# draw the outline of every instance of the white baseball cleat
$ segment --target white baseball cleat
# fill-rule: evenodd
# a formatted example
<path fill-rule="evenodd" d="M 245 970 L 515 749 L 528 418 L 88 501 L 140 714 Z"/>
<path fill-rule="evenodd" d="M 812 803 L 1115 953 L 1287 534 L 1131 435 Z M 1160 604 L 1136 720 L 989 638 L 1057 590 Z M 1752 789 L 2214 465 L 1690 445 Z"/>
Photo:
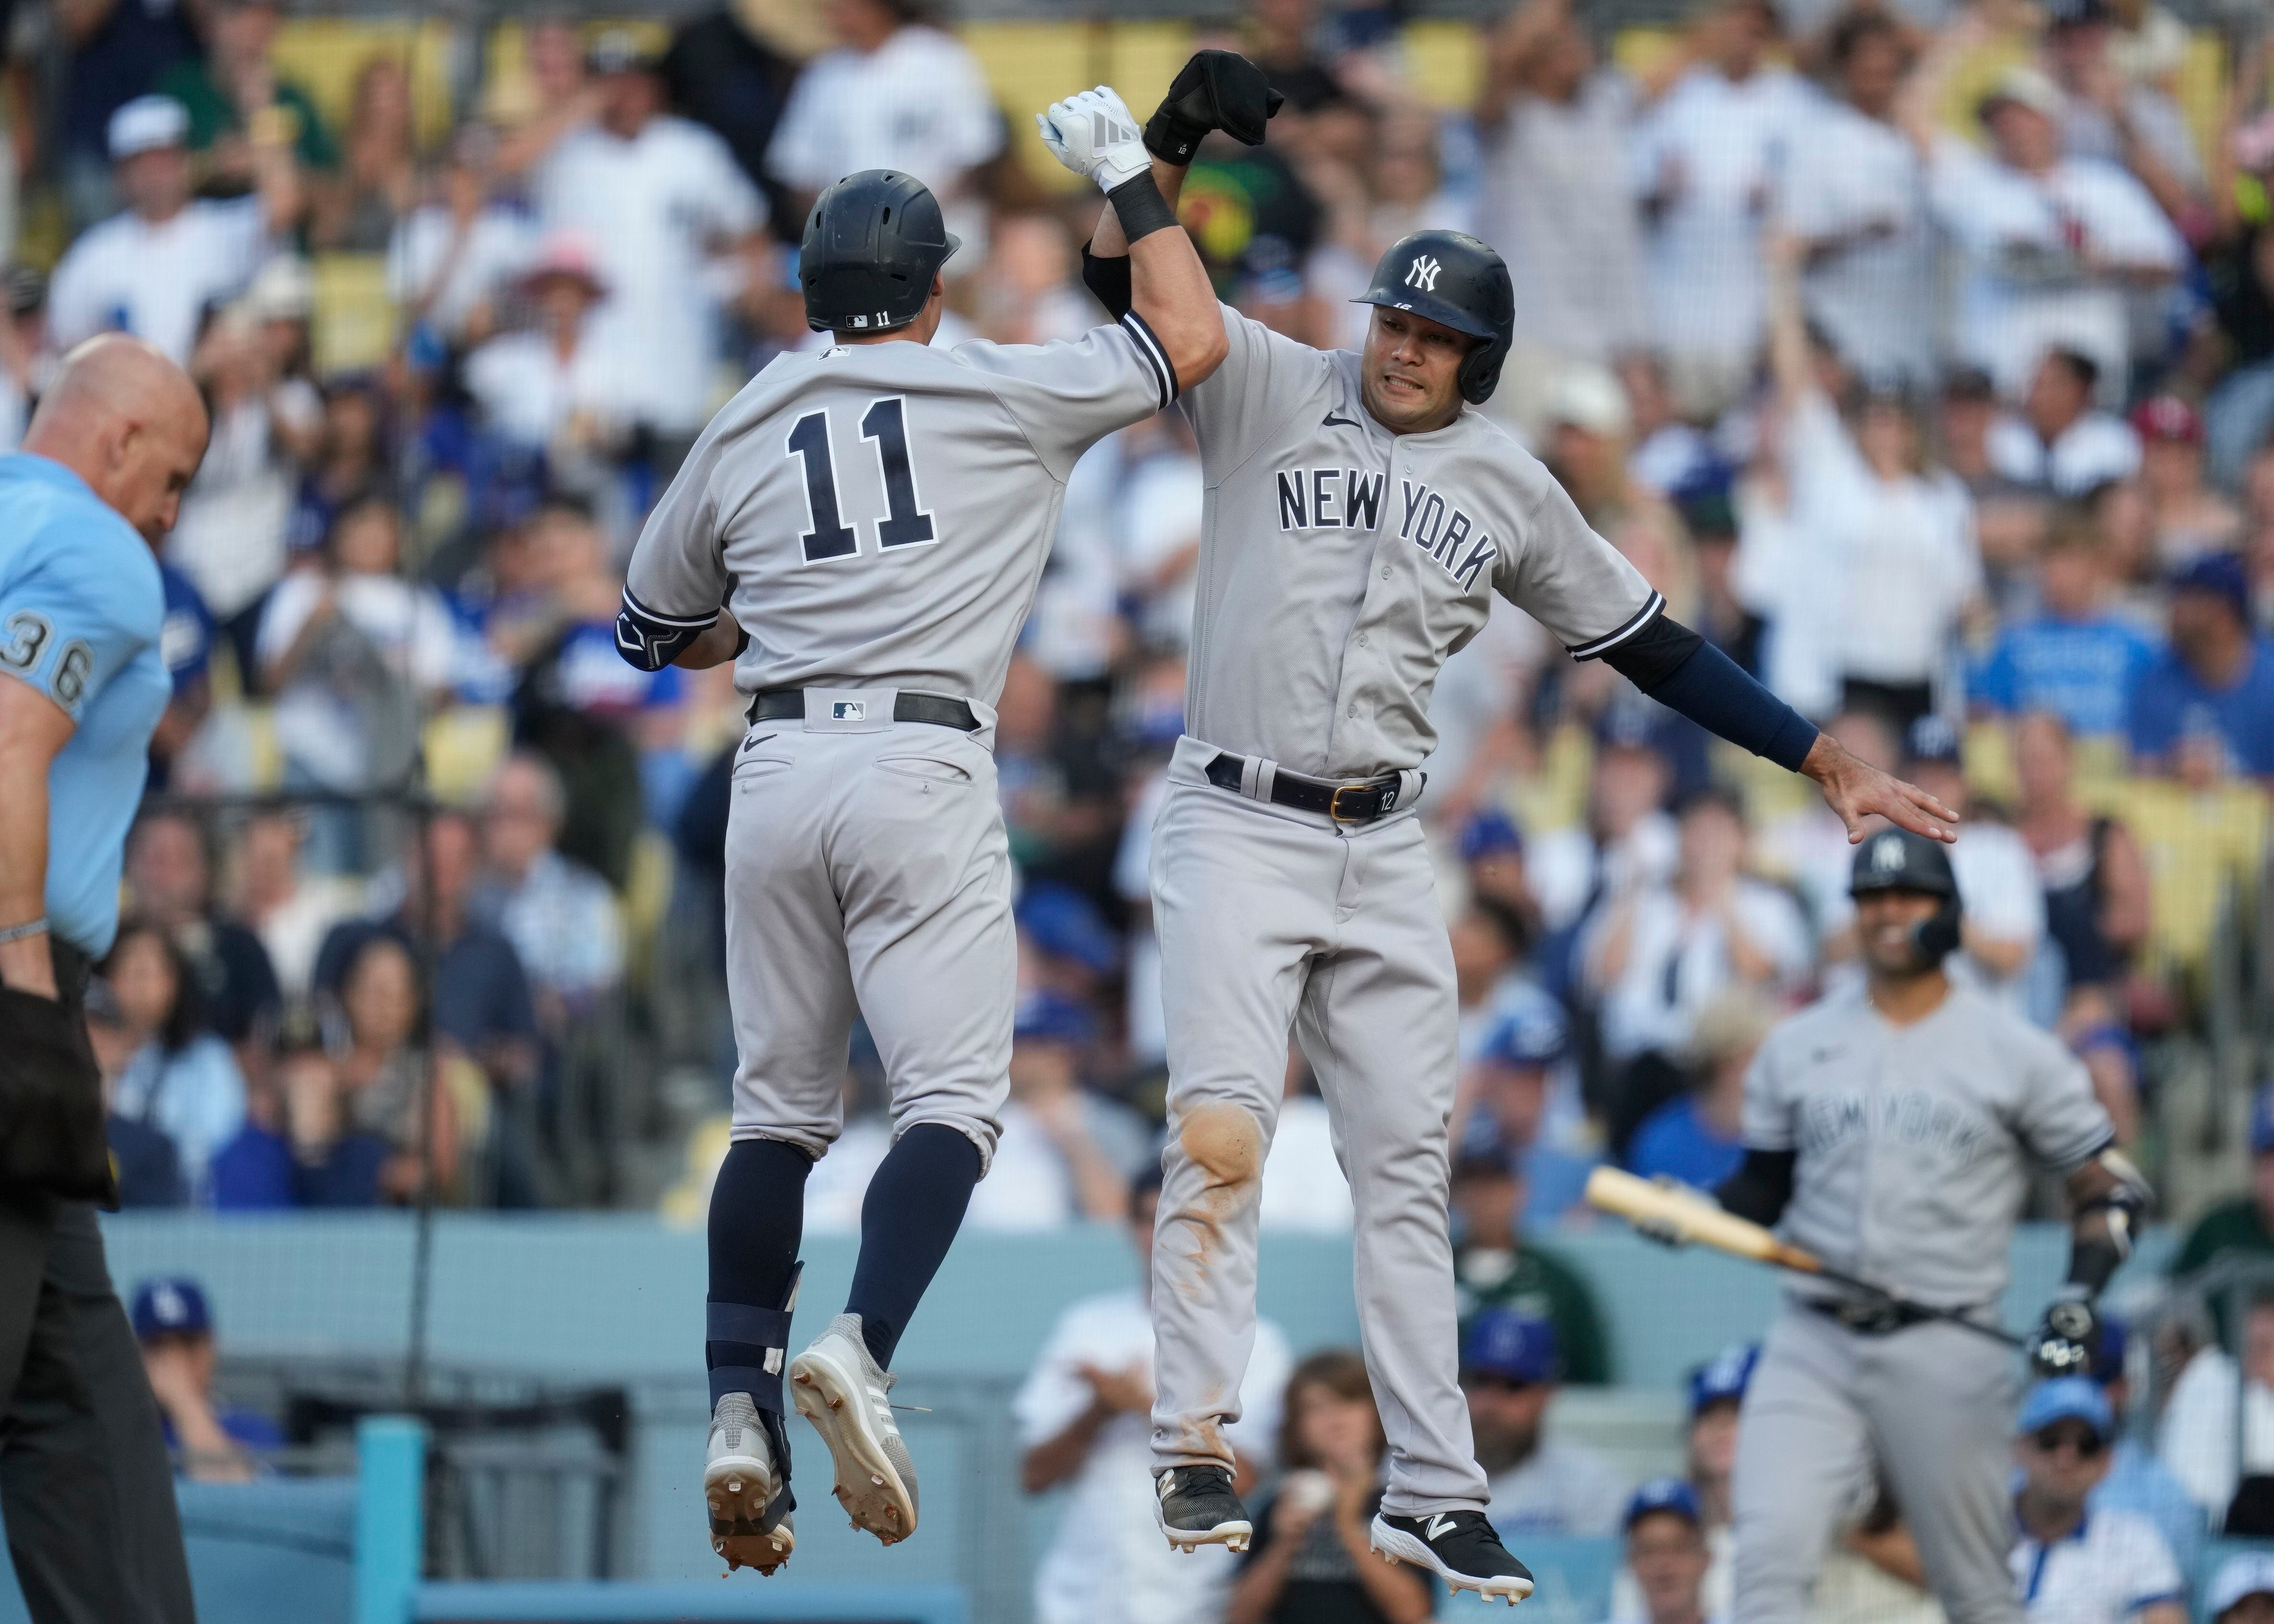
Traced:
<path fill-rule="evenodd" d="M 769 1513 L 786 1486 L 775 1466 L 769 1438 L 754 1402 L 747 1394 L 726 1394 L 715 1405 L 709 1435 L 704 1485 L 714 1552 L 726 1560 L 729 1575 L 739 1567 L 749 1567 L 769 1576 L 790 1556 L 794 1545 L 793 1522 L 787 1505 L 769 1522 Z"/>
<path fill-rule="evenodd" d="M 860 1316 L 840 1312 L 818 1339 L 788 1365 L 789 1389 L 797 1411 L 814 1425 L 832 1453 L 835 1473 L 835 1493 L 855 1526 L 875 1534 L 885 1545 L 896 1544 L 914 1532 L 917 1521 L 916 1480 L 911 1460 L 892 1417 L 888 1395 L 897 1378 L 878 1367 L 862 1339 Z"/>

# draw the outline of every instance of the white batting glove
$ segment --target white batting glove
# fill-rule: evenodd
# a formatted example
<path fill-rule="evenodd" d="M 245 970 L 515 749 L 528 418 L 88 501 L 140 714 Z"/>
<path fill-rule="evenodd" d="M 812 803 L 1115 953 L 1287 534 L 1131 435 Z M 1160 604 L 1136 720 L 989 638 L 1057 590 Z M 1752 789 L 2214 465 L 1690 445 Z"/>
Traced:
<path fill-rule="evenodd" d="M 1046 112 L 1035 116 L 1040 137 L 1062 166 L 1093 180 L 1107 193 L 1150 168 L 1150 156 L 1143 146 L 1141 127 L 1115 91 L 1103 86 L 1052 104 Z"/>

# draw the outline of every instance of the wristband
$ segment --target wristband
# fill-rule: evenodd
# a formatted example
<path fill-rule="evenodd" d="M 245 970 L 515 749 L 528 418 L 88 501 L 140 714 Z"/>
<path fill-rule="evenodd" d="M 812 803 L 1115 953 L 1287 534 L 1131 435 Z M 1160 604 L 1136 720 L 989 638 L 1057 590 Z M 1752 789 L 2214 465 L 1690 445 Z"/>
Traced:
<path fill-rule="evenodd" d="M 43 915 L 22 923 L 0 929 L 0 945 L 49 933 L 50 921 Z"/>
<path fill-rule="evenodd" d="M 1162 196 L 1148 169 L 1107 192 L 1126 241 L 1132 244 L 1161 229 L 1172 228 L 1178 224 L 1174 212 Z"/>

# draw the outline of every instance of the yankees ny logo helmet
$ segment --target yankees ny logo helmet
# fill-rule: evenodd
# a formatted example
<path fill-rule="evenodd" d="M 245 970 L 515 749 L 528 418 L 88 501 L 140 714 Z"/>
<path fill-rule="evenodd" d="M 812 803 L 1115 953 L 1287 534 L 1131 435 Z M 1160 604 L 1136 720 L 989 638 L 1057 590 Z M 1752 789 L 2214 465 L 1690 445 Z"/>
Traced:
<path fill-rule="evenodd" d="M 1432 257 L 1425 254 L 1415 257 L 1409 268 L 1405 279 L 1405 285 L 1427 292 L 1434 292 L 1442 262 Z"/>
<path fill-rule="evenodd" d="M 1962 902 L 1946 846 L 1941 842 L 1895 827 L 1873 835 L 1856 853 L 1851 872 L 1850 893 L 1853 897 L 1878 891 L 1900 891 L 1924 893 L 1940 899 L 1939 910 L 1913 929 L 1914 947 L 1923 965 L 1935 965 L 1960 944 Z"/>
<path fill-rule="evenodd" d="M 1512 282 L 1503 259 L 1488 245 L 1472 236 L 1446 230 L 1427 230 L 1412 234 L 1391 246 L 1378 264 L 1368 289 L 1356 302 L 1399 309 L 1415 313 L 1478 340 L 1460 365 L 1457 380 L 1462 396 L 1472 404 L 1482 404 L 1495 390 L 1512 339 L 1514 310 Z"/>

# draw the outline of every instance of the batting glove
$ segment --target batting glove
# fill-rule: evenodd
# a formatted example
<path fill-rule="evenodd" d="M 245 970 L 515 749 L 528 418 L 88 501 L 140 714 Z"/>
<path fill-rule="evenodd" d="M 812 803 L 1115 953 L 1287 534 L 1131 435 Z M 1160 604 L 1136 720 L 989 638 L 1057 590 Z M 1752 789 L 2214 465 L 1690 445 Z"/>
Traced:
<path fill-rule="evenodd" d="M 2092 1353 L 2100 1338 L 2101 1322 L 2092 1301 L 2080 1296 L 2065 1296 L 2050 1304 L 2027 1345 L 2032 1371 L 2043 1377 L 2092 1375 Z"/>
<path fill-rule="evenodd" d="M 1040 138 L 1064 167 L 1095 181 L 1106 193 L 1149 169 L 1150 161 L 1137 122 L 1116 92 L 1103 86 L 1052 104 L 1046 113 L 1035 115 Z"/>
<path fill-rule="evenodd" d="M 1187 61 L 1143 131 L 1147 149 L 1176 166 L 1189 164 L 1202 139 L 1219 129 L 1246 146 L 1260 145 L 1265 138 L 1267 123 L 1282 107 L 1284 97 L 1270 86 L 1262 71 L 1239 53 L 1204 49 Z"/>

